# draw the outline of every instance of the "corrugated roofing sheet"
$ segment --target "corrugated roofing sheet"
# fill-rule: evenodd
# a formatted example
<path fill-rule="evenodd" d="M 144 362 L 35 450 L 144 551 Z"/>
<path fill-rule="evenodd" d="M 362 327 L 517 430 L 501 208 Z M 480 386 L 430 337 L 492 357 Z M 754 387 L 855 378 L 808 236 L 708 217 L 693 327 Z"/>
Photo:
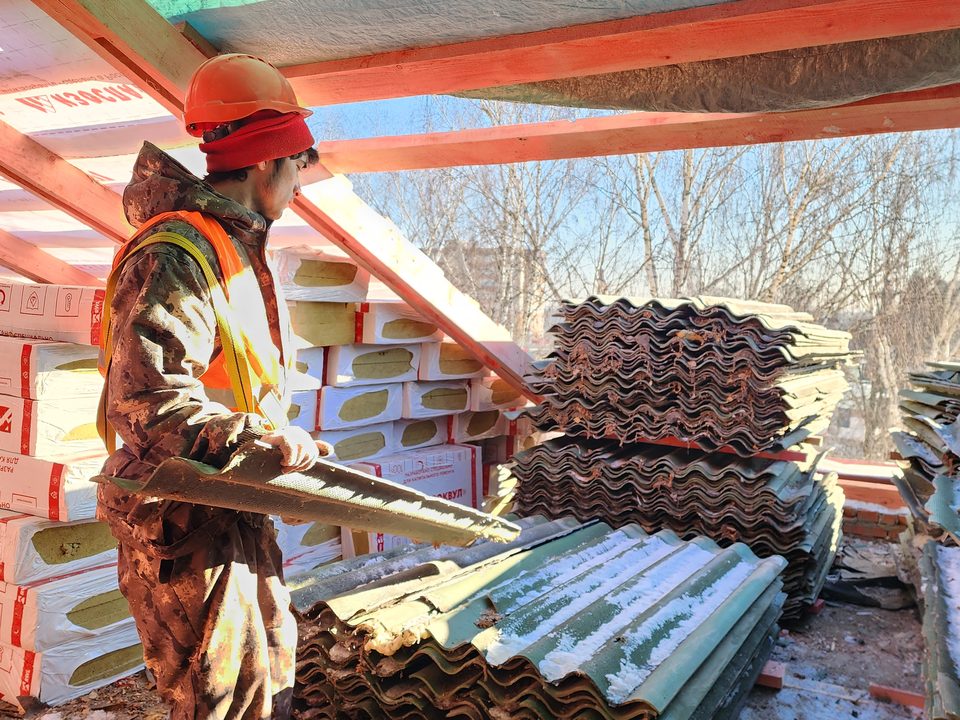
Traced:
<path fill-rule="evenodd" d="M 926 650 L 923 665 L 923 673 L 926 686 L 926 720 L 957 720 L 960 716 L 960 621 L 960 547 L 942 547 L 932 540 L 925 544 L 920 564 L 924 598 L 923 632 Z"/>
<path fill-rule="evenodd" d="M 758 673 L 770 648 L 783 598 L 779 576 L 786 562 L 780 557 L 760 559 L 739 542 L 725 549 L 706 539 L 685 542 L 669 530 L 650 536 L 634 524 L 615 530 L 602 523 L 582 525 L 568 518 L 549 522 L 531 517 L 519 539 L 505 547 L 488 543 L 446 555 L 423 545 L 384 557 L 347 561 L 290 579 L 294 604 L 302 615 L 295 704 L 300 719 L 324 717 L 615 718 L 710 718 L 733 712 L 749 686 L 740 679 Z"/>

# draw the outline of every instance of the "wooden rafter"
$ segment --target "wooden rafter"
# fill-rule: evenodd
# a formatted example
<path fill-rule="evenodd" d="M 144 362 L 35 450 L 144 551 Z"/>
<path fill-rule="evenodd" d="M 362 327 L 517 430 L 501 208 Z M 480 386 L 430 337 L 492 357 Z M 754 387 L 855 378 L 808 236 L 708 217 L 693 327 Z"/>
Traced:
<path fill-rule="evenodd" d="M 383 247 L 381 238 L 368 236 L 363 225 L 352 222 L 361 212 L 373 212 L 356 197 L 352 217 L 332 218 L 325 209 L 301 196 L 293 204 L 293 209 L 314 228 L 345 250 L 352 258 L 378 277 L 397 294 L 436 322 L 444 331 L 481 361 L 495 368 L 503 379 L 525 394 L 534 398 L 522 379 L 529 357 L 510 340 L 508 335 L 455 289 L 437 268 L 430 276 L 431 288 L 426 291 L 420 267 L 431 262 L 401 236 L 395 236 L 389 249 Z M 183 92 L 190 74 L 207 57 L 196 45 L 173 27 L 144 0 L 34 0 L 35 4 L 67 28 L 120 72 L 139 79 L 145 90 L 172 112 L 178 114 L 182 111 Z M 430 297 L 446 297 L 446 303 L 432 305 Z"/>
<path fill-rule="evenodd" d="M 951 29 L 960 27 L 960 3 L 925 0 L 739 0 L 702 7 L 627 19 L 434 47 L 413 49 L 354 58 L 286 67 L 282 70 L 290 78 L 302 102 L 313 106 L 459 91 L 630 70 L 697 61 Z"/>
<path fill-rule="evenodd" d="M 0 174 L 11 181 L 115 242 L 126 242 L 132 231 L 124 216 L 119 195 L 100 184 L 84 172 L 9 125 L 0 121 Z"/>
<path fill-rule="evenodd" d="M 31 243 L 0 229 L 0 265 L 16 272 L 36 282 L 67 285 L 102 287 L 103 283 L 97 278 L 59 259 Z"/>
<path fill-rule="evenodd" d="M 324 166 L 334 173 L 377 172 L 562 159 L 695 148 L 744 145 L 960 127 L 960 84 L 941 88 L 889 95 L 843 106 L 786 113 L 744 114 L 638 113 L 565 121 L 372 139 L 322 142 L 317 146 Z"/>

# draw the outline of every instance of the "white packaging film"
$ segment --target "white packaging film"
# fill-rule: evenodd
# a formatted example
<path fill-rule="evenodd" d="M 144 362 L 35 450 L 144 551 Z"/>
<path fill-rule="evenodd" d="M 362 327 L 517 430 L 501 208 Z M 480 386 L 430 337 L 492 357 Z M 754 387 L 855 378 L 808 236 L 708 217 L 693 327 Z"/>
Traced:
<path fill-rule="evenodd" d="M 286 523 L 279 516 L 272 516 L 277 534 L 277 541 L 283 556 L 284 576 L 288 578 L 295 574 L 313 569 L 319 564 L 340 558 L 341 552 L 340 527 L 320 523 L 307 523 L 296 525 Z"/>
<path fill-rule="evenodd" d="M 461 346 L 453 341 L 448 340 L 440 343 L 423 343 L 422 348 L 419 369 L 419 379 L 423 381 L 436 381 L 482 377 L 490 374 L 481 362 L 477 360 Z"/>
<path fill-rule="evenodd" d="M 0 283 L 0 333 L 17 337 L 51 340 L 99 346 L 105 291 L 99 288 L 74 286 Z"/>
<path fill-rule="evenodd" d="M 36 401 L 7 395 L 0 395 L 0 451 L 42 457 L 69 454 L 104 452 L 104 446 L 97 432 L 96 419 L 99 397 L 94 395 Z"/>
<path fill-rule="evenodd" d="M 355 343 L 378 344 L 431 343 L 440 342 L 444 334 L 430 321 L 403 301 L 366 302 L 361 304 L 358 313 L 355 339 Z"/>
<path fill-rule="evenodd" d="M 43 459 L 7 452 L 0 451 L 0 508 L 18 513 L 23 513 L 57 521 L 74 521 L 94 518 L 97 499 L 97 484 L 90 480 L 99 473 L 106 458 L 106 453 L 52 457 Z"/>
<path fill-rule="evenodd" d="M 403 403 L 403 387 L 399 382 L 385 385 L 338 388 L 326 385 L 320 392 L 319 427 L 321 431 L 339 430 L 393 421 L 401 418 Z"/>
<path fill-rule="evenodd" d="M 509 425 L 506 419 L 498 409 L 483 411 L 462 413 L 453 416 L 452 425 L 450 436 L 453 442 L 471 442 L 507 434 Z"/>
<path fill-rule="evenodd" d="M 68 397 L 91 396 L 99 397 L 103 386 L 103 379 L 97 368 L 98 348 L 88 345 L 51 341 L 34 340 L 0 336 L 0 394 L 15 396 L 36 400 L 58 399 Z"/>
<path fill-rule="evenodd" d="M 467 411 L 470 407 L 470 389 L 469 382 L 465 380 L 451 380 L 438 382 L 408 382 L 403 384 L 403 397 L 402 418 L 407 419 L 418 419 L 434 417 Z"/>
<path fill-rule="evenodd" d="M 526 405 L 526 398 L 517 390 L 511 386 L 504 380 L 495 375 L 471 379 L 471 410 L 475 412 L 480 411 L 515 408 Z"/>
<path fill-rule="evenodd" d="M 282 248 L 273 252 L 278 280 L 287 299 L 321 302 L 362 302 L 366 300 L 371 274 L 349 259 L 331 252 L 304 246 Z"/>
<path fill-rule="evenodd" d="M 117 543 L 106 524 L 95 520 L 68 522 L 59 522 L 9 511 L 0 511 L 0 581 L 23 585 L 115 563 L 117 558 Z"/>
<path fill-rule="evenodd" d="M 418 419 L 402 419 L 394 423 L 394 437 L 398 452 L 444 444 L 448 442 L 452 415 Z"/>
<path fill-rule="evenodd" d="M 479 509 L 482 498 L 481 451 L 477 446 L 449 444 L 400 453 L 370 462 L 354 463 L 351 467 L 403 485 L 431 496 L 443 498 L 453 502 Z M 363 533 L 343 528 L 342 536 L 344 559 L 368 552 L 381 552 L 412 540 L 383 533 Z"/>
<path fill-rule="evenodd" d="M 326 384 L 341 387 L 411 381 L 417 381 L 421 350 L 420 344 L 392 346 L 354 344 L 330 347 L 327 361 Z"/>
<path fill-rule="evenodd" d="M 332 445 L 334 449 L 332 460 L 345 463 L 362 459 L 370 459 L 380 457 L 394 453 L 396 449 L 394 442 L 393 423 L 381 423 L 376 425 L 364 426 L 345 430 L 319 431 L 310 434 L 314 439 L 323 441 Z"/>
<path fill-rule="evenodd" d="M 300 373 L 307 375 L 315 379 L 322 385 L 325 377 L 325 360 L 326 348 L 322 347 L 309 347 L 297 349 L 296 366 L 296 370 Z"/>
<path fill-rule="evenodd" d="M 321 381 L 313 376 L 296 371 L 288 380 L 288 384 L 291 389 L 291 405 L 288 411 L 288 418 L 290 425 L 300 427 L 309 433 L 317 429 L 317 417 L 319 397 L 319 390 L 321 386 Z"/>

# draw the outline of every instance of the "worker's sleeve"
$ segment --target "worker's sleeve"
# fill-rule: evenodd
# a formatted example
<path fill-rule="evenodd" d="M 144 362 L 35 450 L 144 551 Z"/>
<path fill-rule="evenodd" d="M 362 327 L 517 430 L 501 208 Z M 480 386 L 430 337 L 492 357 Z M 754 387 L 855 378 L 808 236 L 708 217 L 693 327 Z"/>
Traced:
<path fill-rule="evenodd" d="M 107 379 L 107 418 L 128 449 L 139 460 L 153 466 L 174 455 L 221 467 L 240 443 L 265 433 L 258 415 L 232 411 L 208 399 L 198 378 L 207 370 L 216 346 L 216 321 L 207 284 L 198 264 L 176 245 L 157 245 L 142 250 L 128 261 L 121 272 L 112 305 L 114 349 Z"/>

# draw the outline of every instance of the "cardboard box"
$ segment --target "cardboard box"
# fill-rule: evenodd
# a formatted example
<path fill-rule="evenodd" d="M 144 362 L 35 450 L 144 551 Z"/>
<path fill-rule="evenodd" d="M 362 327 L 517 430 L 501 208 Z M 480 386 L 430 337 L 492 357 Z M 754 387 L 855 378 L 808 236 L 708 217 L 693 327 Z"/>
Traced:
<path fill-rule="evenodd" d="M 100 472 L 107 455 L 103 453 L 53 457 L 42 459 L 14 453 L 0 451 L 0 509 L 41 517 L 56 521 L 72 521 L 94 519 L 97 497 L 97 484 L 90 480 Z"/>
<path fill-rule="evenodd" d="M 0 581 L 21 586 L 114 563 L 117 558 L 117 542 L 106 523 L 93 520 L 64 523 L 9 511 L 0 511 Z"/>
<path fill-rule="evenodd" d="M 0 393 L 35 400 L 40 400 L 84 396 L 99 396 L 104 383 L 97 366 L 99 349 L 93 346 L 61 342 L 24 339 L 0 336 Z"/>
<path fill-rule="evenodd" d="M 16 705 L 17 697 L 32 696 L 47 704 L 56 705 L 81 696 L 140 670 L 144 667 L 143 652 L 133 619 L 131 618 L 105 629 L 93 642 L 88 638 L 78 639 L 52 648 L 40 654 L 20 648 L 0 644 L 0 698 Z"/>
<path fill-rule="evenodd" d="M 467 506 L 480 508 L 482 499 L 481 452 L 476 446 L 450 444 L 400 453 L 370 462 L 354 463 L 351 467 L 406 486 L 432 496 L 439 497 Z M 382 533 L 365 533 L 344 528 L 342 536 L 344 558 L 349 557 L 348 553 L 360 555 L 370 552 L 380 552 L 413 540 Z"/>
<path fill-rule="evenodd" d="M 399 420 L 401 416 L 403 403 L 403 385 L 398 383 L 383 385 L 340 388 L 329 386 L 324 386 L 320 392 L 320 401 L 318 426 L 322 430 L 337 430 Z"/>
<path fill-rule="evenodd" d="M 453 416 L 452 426 L 450 436 L 453 442 L 461 443 L 478 441 L 484 439 L 507 434 L 508 422 L 499 409 L 486 411 L 462 413 Z"/>
<path fill-rule="evenodd" d="M 277 534 L 277 541 L 283 555 L 283 565 L 285 577 L 310 570 L 321 564 L 340 558 L 341 552 L 340 527 L 321 523 L 307 523 L 296 525 L 285 523 L 280 517 L 272 516 Z"/>
<path fill-rule="evenodd" d="M 27 586 L 0 583 L 0 643 L 36 652 L 43 652 L 65 643 L 81 639 L 92 641 L 108 628 L 131 618 L 129 605 L 118 588 L 117 565 L 113 564 L 56 578 Z"/>
<path fill-rule="evenodd" d="M 310 347 L 298 349 L 295 365 L 298 372 L 309 376 L 319 381 L 320 385 L 324 384 L 326 359 L 325 359 L 328 349 L 324 347 Z"/>
<path fill-rule="evenodd" d="M 526 405 L 527 400 L 521 393 L 496 375 L 485 376 L 471 379 L 471 410 L 475 412 L 488 410 L 516 408 Z"/>
<path fill-rule="evenodd" d="M 319 394 L 321 383 L 316 377 L 297 372 L 288 380 L 291 391 L 291 405 L 287 415 L 290 425 L 302 428 L 309 432 L 317 430 L 317 417 L 319 401 Z"/>
<path fill-rule="evenodd" d="M 302 347 L 320 347 L 350 344 L 354 339 L 356 316 L 356 303 L 331 303 L 298 301 L 288 303 L 292 328 Z"/>
<path fill-rule="evenodd" d="M 482 377 L 490 374 L 484 365 L 458 344 L 450 340 L 439 343 L 423 343 L 419 368 L 419 379 L 425 381 L 436 381 Z"/>
<path fill-rule="evenodd" d="M 274 260 L 277 270 L 277 277 L 287 300 L 300 300 L 322 302 L 341 302 L 352 303 L 365 301 L 370 280 L 370 274 L 350 259 L 327 251 L 306 246 L 298 246 L 274 250 Z"/>
<path fill-rule="evenodd" d="M 37 401 L 0 394 L 0 451 L 4 451 L 39 457 L 71 454 L 104 452 L 104 446 L 96 430 L 96 414 L 99 401 L 99 396 L 88 396 Z"/>
<path fill-rule="evenodd" d="M 330 459 L 344 463 L 364 459 L 371 459 L 393 454 L 396 449 L 394 442 L 393 422 L 340 430 L 327 430 L 310 433 L 314 439 L 322 440 L 332 445 L 334 449 L 334 455 Z"/>
<path fill-rule="evenodd" d="M 449 438 L 451 415 L 430 418 L 418 419 L 402 419 L 394 423 L 394 436 L 398 451 L 404 451 L 443 444 L 447 442 Z"/>
<path fill-rule="evenodd" d="M 99 346 L 105 294 L 105 290 L 91 287 L 33 284 L 0 283 L 0 333 L 12 336 Z"/>
<path fill-rule="evenodd" d="M 451 414 L 466 411 L 470 406 L 470 397 L 469 384 L 465 379 L 439 382 L 408 382 L 403 384 L 403 397 L 402 418 L 407 419 L 419 419 Z"/>
<path fill-rule="evenodd" d="M 434 324 L 403 301 L 366 302 L 360 305 L 357 315 L 354 342 L 370 344 L 399 344 L 415 342 L 440 342 L 443 337 L 442 331 Z"/>
<path fill-rule="evenodd" d="M 417 381 L 421 350 L 420 344 L 397 346 L 353 344 L 342 346 L 336 346 L 329 349 L 327 361 L 326 384 L 338 387 L 378 384 L 388 382 Z"/>

